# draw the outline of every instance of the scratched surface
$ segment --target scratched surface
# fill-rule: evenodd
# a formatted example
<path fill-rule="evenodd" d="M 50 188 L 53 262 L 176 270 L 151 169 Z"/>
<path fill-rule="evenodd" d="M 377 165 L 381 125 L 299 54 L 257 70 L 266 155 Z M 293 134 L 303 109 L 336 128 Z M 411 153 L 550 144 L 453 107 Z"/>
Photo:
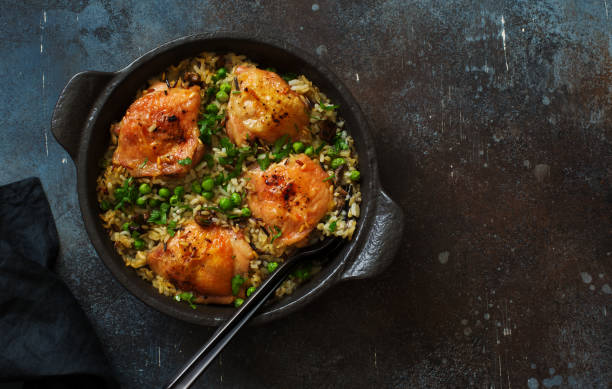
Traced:
<path fill-rule="evenodd" d="M 85 235 L 76 196 L 74 164 L 48 131 L 55 99 L 71 75 L 82 70 L 115 71 L 166 40 L 201 31 L 230 30 L 278 36 L 325 59 L 361 103 L 374 131 L 383 185 L 405 210 L 407 227 L 400 252 L 391 268 L 378 279 L 348 282 L 335 287 L 314 304 L 279 322 L 244 330 L 198 383 L 198 387 L 472 387 L 489 388 L 610 387 L 612 383 L 612 19 L 612 5 L 605 0 L 528 2 L 470 1 L 302 2 L 246 2 L 208 1 L 188 2 L 82 1 L 69 5 L 31 1 L 24 5 L 4 2 L 0 16 L 0 66 L 2 127 L 0 185 L 32 175 L 40 177 L 48 194 L 62 242 L 58 272 L 78 298 L 100 337 L 120 381 L 128 388 L 158 387 L 213 331 L 176 321 L 148 308 L 120 286 L 101 263 Z"/>

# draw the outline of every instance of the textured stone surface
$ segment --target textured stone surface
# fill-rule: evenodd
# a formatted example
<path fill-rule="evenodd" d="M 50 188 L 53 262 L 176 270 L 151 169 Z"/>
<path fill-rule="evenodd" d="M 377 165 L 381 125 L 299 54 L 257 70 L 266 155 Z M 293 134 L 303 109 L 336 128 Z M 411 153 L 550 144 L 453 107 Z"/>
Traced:
<path fill-rule="evenodd" d="M 204 31 L 229 30 L 278 36 L 325 59 L 359 100 L 375 132 L 383 185 L 406 213 L 406 229 L 400 252 L 389 270 L 376 279 L 351 281 L 338 285 L 314 304 L 283 320 L 242 331 L 196 387 L 524 387 L 538 382 L 541 388 L 562 382 L 564 386 L 608 387 L 612 381 L 612 236 L 612 64 L 611 5 L 606 0 L 565 2 L 434 1 L 338 2 L 228 2 L 224 1 L 162 2 L 53 2 L 4 5 L 0 18 L 0 63 L 2 128 L 0 185 L 32 175 L 40 176 L 52 206 L 62 244 L 58 272 L 76 295 L 96 329 L 121 382 L 131 388 L 159 386 L 213 331 L 182 323 L 151 310 L 120 287 L 98 259 L 84 231 L 76 197 L 74 165 L 49 132 L 49 122 L 56 98 L 71 75 L 83 70 L 115 71 L 157 45 L 183 35 Z"/>

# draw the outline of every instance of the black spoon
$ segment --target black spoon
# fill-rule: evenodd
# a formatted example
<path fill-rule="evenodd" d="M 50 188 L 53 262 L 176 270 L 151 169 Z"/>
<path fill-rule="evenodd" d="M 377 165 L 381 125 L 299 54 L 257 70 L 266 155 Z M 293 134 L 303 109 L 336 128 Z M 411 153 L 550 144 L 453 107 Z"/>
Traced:
<path fill-rule="evenodd" d="M 264 303 L 268 298 L 282 283 L 297 263 L 305 258 L 313 256 L 326 250 L 331 251 L 339 246 L 343 239 L 337 238 L 331 238 L 305 248 L 289 258 L 276 269 L 236 311 L 232 317 L 223 325 L 217 329 L 211 337 L 176 374 L 165 388 L 170 389 L 185 389 L 190 387 L 234 336 L 248 321 Z"/>

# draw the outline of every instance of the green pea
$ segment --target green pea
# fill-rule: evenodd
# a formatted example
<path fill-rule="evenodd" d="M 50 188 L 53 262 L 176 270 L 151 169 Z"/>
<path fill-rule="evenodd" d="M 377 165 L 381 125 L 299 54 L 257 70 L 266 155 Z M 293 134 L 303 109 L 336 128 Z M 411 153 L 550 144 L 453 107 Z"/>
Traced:
<path fill-rule="evenodd" d="M 304 144 L 301 142 L 294 142 L 292 146 L 295 153 L 301 153 L 304 149 Z"/>
<path fill-rule="evenodd" d="M 247 207 L 243 208 L 242 207 L 241 213 L 243 217 L 250 217 L 251 215 L 251 210 Z"/>
<path fill-rule="evenodd" d="M 149 206 L 153 208 L 158 207 L 161 201 L 155 198 L 150 198 L 148 202 Z"/>
<path fill-rule="evenodd" d="M 227 70 L 223 67 L 222 67 L 217 70 L 217 74 L 220 78 L 224 78 L 227 74 Z"/>
<path fill-rule="evenodd" d="M 219 111 L 219 107 L 215 104 L 213 103 L 206 105 L 206 112 L 211 114 L 215 114 Z"/>
<path fill-rule="evenodd" d="M 178 196 L 176 195 L 174 195 L 170 198 L 169 203 L 170 201 L 170 205 L 175 206 L 179 204 L 180 200 Z"/>
<path fill-rule="evenodd" d="M 227 211 L 231 209 L 233 206 L 232 202 L 229 198 L 225 197 L 222 197 L 219 201 L 218 205 L 223 211 Z"/>
<path fill-rule="evenodd" d="M 208 191 L 209 192 L 213 190 L 215 183 L 215 182 L 212 178 L 208 178 L 204 180 L 203 179 L 201 186 L 204 191 Z"/>
<path fill-rule="evenodd" d="M 140 250 L 144 249 L 145 245 L 145 242 L 141 239 L 135 239 L 133 245 L 134 249 L 139 250 Z"/>
<path fill-rule="evenodd" d="M 160 188 L 158 192 L 159 196 L 160 196 L 164 198 L 169 198 L 171 195 L 171 193 L 169 189 L 165 188 Z"/>
<path fill-rule="evenodd" d="M 131 226 L 131 222 L 127 222 L 122 225 L 121 229 L 125 231 L 128 231 L 130 226 Z"/>
<path fill-rule="evenodd" d="M 193 182 L 192 185 L 192 191 L 195 193 L 200 194 L 202 191 L 202 186 L 197 182 Z"/>
<path fill-rule="evenodd" d="M 242 202 L 242 198 L 240 194 L 235 192 L 231 194 L 230 199 L 234 207 L 239 207 Z"/>
<path fill-rule="evenodd" d="M 360 178 L 360 171 L 356 170 L 354 170 L 350 172 L 349 178 L 353 181 L 358 181 Z"/>
<path fill-rule="evenodd" d="M 132 231 L 131 235 L 133 239 L 135 239 L 139 237 L 140 235 L 140 234 L 137 230 L 133 230 L 135 231 Z"/>
<path fill-rule="evenodd" d="M 144 183 L 139 186 L 139 190 L 140 194 L 145 195 L 151 193 L 152 188 L 151 187 L 149 184 L 145 183 Z"/>
<path fill-rule="evenodd" d="M 256 288 L 257 287 L 252 286 L 248 288 L 246 292 L 246 296 L 249 297 L 255 292 Z"/>
<path fill-rule="evenodd" d="M 232 87 L 231 86 L 229 83 L 222 83 L 220 87 L 220 91 L 222 91 L 229 95 L 230 92 Z"/>
<path fill-rule="evenodd" d="M 269 262 L 267 265 L 267 269 L 269 273 L 270 273 L 274 272 L 277 268 L 278 267 L 278 263 L 276 262 Z"/>
<path fill-rule="evenodd" d="M 219 175 L 215 177 L 214 182 L 215 185 L 221 185 L 224 181 L 225 179 L 223 173 L 220 173 Z"/>
<path fill-rule="evenodd" d="M 310 146 L 306 148 L 304 152 L 306 155 L 310 157 L 313 156 L 314 152 L 314 148 L 311 146 Z"/>
<path fill-rule="evenodd" d="M 136 202 L 138 206 L 145 206 L 147 202 L 147 198 L 143 196 L 142 196 L 138 198 Z"/>
<path fill-rule="evenodd" d="M 174 194 L 180 199 L 184 196 L 185 190 L 183 186 L 177 186 L 174 190 Z"/>
<path fill-rule="evenodd" d="M 336 169 L 345 163 L 345 160 L 342 158 L 334 158 L 331 163 L 331 167 L 332 169 Z"/>
<path fill-rule="evenodd" d="M 205 199 L 210 200 L 214 197 L 214 194 L 212 192 L 206 191 L 201 193 L 203 194 L 202 195 Z"/>
<path fill-rule="evenodd" d="M 215 96 L 218 101 L 223 103 L 228 101 L 229 99 L 229 97 L 227 93 L 221 90 L 218 92 L 217 92 L 216 96 Z"/>
<path fill-rule="evenodd" d="M 244 302 L 245 301 L 241 298 L 236 298 L 234 302 L 235 307 L 240 307 Z"/>

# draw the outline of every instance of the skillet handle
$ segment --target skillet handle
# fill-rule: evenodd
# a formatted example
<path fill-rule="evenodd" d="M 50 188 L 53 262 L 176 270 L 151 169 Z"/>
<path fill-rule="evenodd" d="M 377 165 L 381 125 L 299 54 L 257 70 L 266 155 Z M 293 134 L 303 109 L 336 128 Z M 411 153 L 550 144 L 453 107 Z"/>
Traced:
<path fill-rule="evenodd" d="M 115 74 L 111 73 L 92 71 L 88 71 L 79 73 L 72 77 L 61 93 L 54 109 L 51 125 L 51 131 L 56 139 L 70 155 L 75 162 L 76 160 L 82 133 L 93 104 L 101 92 L 108 84 Z"/>
<path fill-rule="evenodd" d="M 366 241 L 361 250 L 357 258 L 347 266 L 340 278 L 341 280 L 354 279 L 371 278 L 383 272 L 392 262 L 401 243 L 404 224 L 403 211 L 384 191 L 380 190 L 376 202 L 375 216 L 373 224 Z"/>

